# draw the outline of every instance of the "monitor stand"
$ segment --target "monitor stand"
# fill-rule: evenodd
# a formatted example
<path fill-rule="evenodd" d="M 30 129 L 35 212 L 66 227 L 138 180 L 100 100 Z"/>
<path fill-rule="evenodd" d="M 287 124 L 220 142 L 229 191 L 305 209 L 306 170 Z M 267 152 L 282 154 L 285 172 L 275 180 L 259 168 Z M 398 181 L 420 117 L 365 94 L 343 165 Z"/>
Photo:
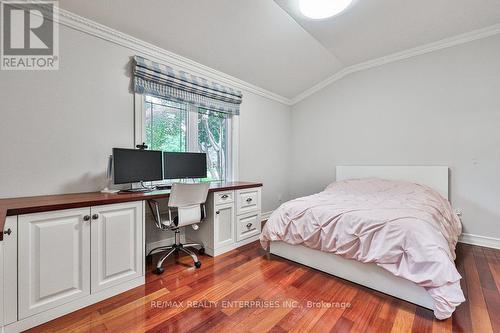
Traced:
<path fill-rule="evenodd" d="M 182 178 L 178 180 L 177 181 L 177 182 L 182 183 L 200 183 L 200 181 L 197 177 L 197 179 L 191 178 Z M 169 184 L 162 184 L 156 185 L 156 189 L 159 190 L 170 190 L 172 187 L 173 182 Z"/>
<path fill-rule="evenodd" d="M 146 193 L 155 190 L 155 187 L 151 187 L 145 186 L 143 182 L 141 180 L 140 185 L 141 183 L 141 187 L 136 188 L 132 188 L 124 190 L 121 190 L 117 193 Z"/>
<path fill-rule="evenodd" d="M 153 191 L 153 189 L 147 188 L 134 188 L 130 189 L 121 190 L 117 193 L 145 193 Z"/>
<path fill-rule="evenodd" d="M 172 187 L 172 185 L 157 185 L 156 188 L 158 190 L 170 190 Z"/>

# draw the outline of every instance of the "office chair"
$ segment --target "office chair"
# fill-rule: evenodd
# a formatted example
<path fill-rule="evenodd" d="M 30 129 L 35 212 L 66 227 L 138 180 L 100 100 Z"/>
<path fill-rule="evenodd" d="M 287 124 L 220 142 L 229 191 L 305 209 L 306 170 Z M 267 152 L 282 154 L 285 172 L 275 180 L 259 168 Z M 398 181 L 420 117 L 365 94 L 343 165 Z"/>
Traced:
<path fill-rule="evenodd" d="M 157 263 L 155 274 L 161 274 L 164 272 L 163 263 L 167 258 L 174 253 L 181 251 L 191 256 L 194 262 L 195 268 L 201 268 L 201 263 L 195 253 L 187 247 L 199 247 L 198 254 L 204 254 L 204 244 L 189 243 L 184 245 L 180 241 L 180 228 L 191 226 L 195 231 L 199 228 L 198 224 L 202 222 L 206 216 L 205 202 L 207 198 L 209 187 L 209 183 L 199 183 L 195 184 L 179 183 L 173 183 L 168 203 L 168 215 L 166 219 L 161 216 L 159 203 L 155 200 L 148 200 L 148 204 L 152 212 L 155 222 L 157 228 L 163 231 L 169 230 L 174 231 L 175 239 L 175 244 L 168 246 L 164 246 L 153 249 L 147 254 L 147 259 L 151 261 L 153 253 L 166 252 Z"/>

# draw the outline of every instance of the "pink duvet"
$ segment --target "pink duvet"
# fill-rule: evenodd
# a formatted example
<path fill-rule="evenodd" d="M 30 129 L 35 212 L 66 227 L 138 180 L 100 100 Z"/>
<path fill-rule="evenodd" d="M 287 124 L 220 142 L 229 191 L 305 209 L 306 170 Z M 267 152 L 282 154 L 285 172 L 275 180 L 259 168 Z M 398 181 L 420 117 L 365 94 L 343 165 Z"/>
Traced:
<path fill-rule="evenodd" d="M 331 184 L 323 192 L 284 203 L 271 215 L 260 236 L 262 247 L 267 248 L 269 241 L 282 241 L 292 244 L 298 244 L 322 251 L 335 253 L 344 257 L 367 263 L 374 263 L 395 275 L 412 281 L 425 288 L 434 300 L 434 313 L 437 319 L 449 318 L 457 306 L 465 300 L 459 283 L 461 278 L 454 264 L 456 243 L 461 232 L 461 225 L 458 217 L 454 214 L 448 201 L 429 187 L 411 183 L 370 178 L 337 182 Z"/>

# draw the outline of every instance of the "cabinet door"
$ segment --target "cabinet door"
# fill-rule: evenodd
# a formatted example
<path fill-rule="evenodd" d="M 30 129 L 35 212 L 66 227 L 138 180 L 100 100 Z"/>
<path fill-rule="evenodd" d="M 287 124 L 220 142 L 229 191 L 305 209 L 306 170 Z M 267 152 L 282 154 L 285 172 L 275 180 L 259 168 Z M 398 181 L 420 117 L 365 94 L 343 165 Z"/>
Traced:
<path fill-rule="evenodd" d="M 22 319 L 79 298 L 89 295 L 90 291 L 90 221 L 85 221 L 84 216 L 91 214 L 89 208 L 85 208 L 34 214 L 20 215 L 18 219 L 18 268 L 19 318 Z"/>
<path fill-rule="evenodd" d="M 215 206 L 214 219 L 214 224 L 215 242 L 214 246 L 215 248 L 227 245 L 234 244 L 234 236 L 235 232 L 234 227 L 234 204 L 226 204 L 222 205 Z"/>
<path fill-rule="evenodd" d="M 143 202 L 126 203 L 92 207 L 91 238 L 92 249 L 91 254 L 91 287 L 92 293 L 114 286 L 137 277 L 142 276 L 143 254 Z"/>

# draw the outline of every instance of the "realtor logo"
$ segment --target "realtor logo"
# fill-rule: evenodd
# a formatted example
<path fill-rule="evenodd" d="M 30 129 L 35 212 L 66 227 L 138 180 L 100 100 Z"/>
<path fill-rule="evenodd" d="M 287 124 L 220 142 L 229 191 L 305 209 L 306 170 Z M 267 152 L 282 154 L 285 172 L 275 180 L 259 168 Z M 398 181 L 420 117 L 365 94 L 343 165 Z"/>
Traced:
<path fill-rule="evenodd" d="M 58 16 L 58 5 L 57 1 L 0 1 L 1 5 L 1 55 L 0 53 L 1 60 L 0 69 L 5 70 L 57 70 L 59 63 L 58 53 L 59 49 Z"/>

